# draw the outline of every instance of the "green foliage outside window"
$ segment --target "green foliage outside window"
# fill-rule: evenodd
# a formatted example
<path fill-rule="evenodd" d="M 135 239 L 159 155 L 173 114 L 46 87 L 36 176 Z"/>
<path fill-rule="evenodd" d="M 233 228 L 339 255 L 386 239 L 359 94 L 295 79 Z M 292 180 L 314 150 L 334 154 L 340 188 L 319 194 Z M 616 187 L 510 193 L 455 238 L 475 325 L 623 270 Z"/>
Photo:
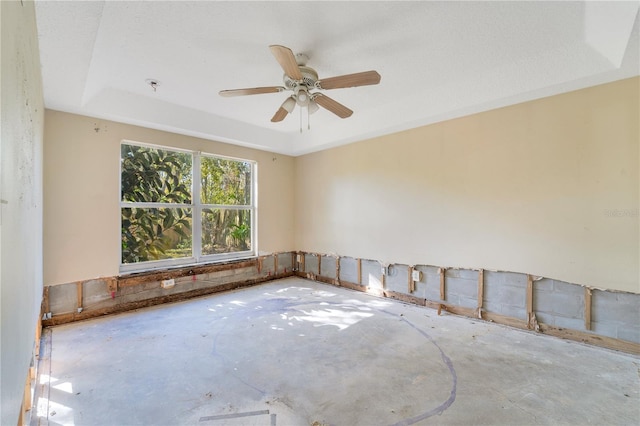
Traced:
<path fill-rule="evenodd" d="M 218 205 L 249 206 L 251 202 L 251 164 L 247 162 L 203 156 L 201 160 L 201 201 L 203 205 Z M 251 224 L 250 209 L 234 209 L 213 208 L 203 210 L 202 225 L 202 254 L 215 254 L 250 250 Z"/>
<path fill-rule="evenodd" d="M 174 258 L 186 258 L 194 255 L 192 232 L 194 221 L 198 220 L 201 231 L 201 246 L 195 248 L 203 255 L 251 251 L 252 195 L 252 163 L 203 155 L 200 158 L 200 182 L 195 183 L 199 185 L 201 214 L 195 218 L 192 198 L 193 154 L 141 146 L 122 144 L 121 149 L 121 179 L 122 263 L 127 264 Z M 158 203 L 151 206 L 145 203 Z"/>
<path fill-rule="evenodd" d="M 122 208 L 122 264 L 132 263 L 176 257 L 191 257 L 190 243 L 188 250 L 178 248 L 191 239 L 191 209 L 178 207 L 172 208 L 170 204 L 191 204 L 191 167 L 192 159 L 190 154 L 123 144 L 121 148 L 121 199 L 125 202 L 144 202 L 167 203 L 167 208 Z"/>

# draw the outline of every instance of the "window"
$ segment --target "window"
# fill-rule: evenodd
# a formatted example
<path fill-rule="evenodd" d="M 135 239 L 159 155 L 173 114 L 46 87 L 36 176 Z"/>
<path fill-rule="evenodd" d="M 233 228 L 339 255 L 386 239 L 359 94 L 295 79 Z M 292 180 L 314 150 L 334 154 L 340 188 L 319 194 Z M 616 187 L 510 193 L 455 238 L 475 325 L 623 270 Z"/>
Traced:
<path fill-rule="evenodd" d="M 220 157 L 202 153 L 122 142 L 121 147 L 121 271 L 160 267 L 250 256 L 255 254 L 255 228 L 256 214 L 254 188 L 256 164 L 250 161 Z"/>

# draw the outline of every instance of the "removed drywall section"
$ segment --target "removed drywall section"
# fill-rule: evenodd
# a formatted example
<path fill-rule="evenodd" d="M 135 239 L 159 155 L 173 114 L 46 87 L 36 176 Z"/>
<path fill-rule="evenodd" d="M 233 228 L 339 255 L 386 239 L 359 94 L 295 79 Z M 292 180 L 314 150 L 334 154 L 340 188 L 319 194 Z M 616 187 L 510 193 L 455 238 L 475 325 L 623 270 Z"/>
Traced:
<path fill-rule="evenodd" d="M 477 284 L 479 271 L 460 269 L 447 269 L 445 275 L 446 285 L 445 289 L 446 301 L 451 304 L 462 307 L 475 309 L 477 305 L 478 289 Z"/>
<path fill-rule="evenodd" d="M 384 276 L 382 271 L 383 265 L 377 260 L 361 259 L 361 284 L 369 288 L 374 293 L 383 291 L 385 285 Z"/>
<path fill-rule="evenodd" d="M 339 267 L 339 277 L 338 277 L 340 281 L 349 282 L 355 284 L 360 284 L 359 277 L 358 273 L 360 260 L 355 258 L 347 257 L 338 257 Z"/>
<path fill-rule="evenodd" d="M 321 258 L 320 276 L 325 277 L 331 279 L 336 279 L 338 270 L 337 269 L 338 261 L 337 263 L 337 258 L 333 256 L 323 255 Z"/>
<path fill-rule="evenodd" d="M 107 278 L 103 279 L 94 279 L 79 283 L 83 285 L 84 301 L 84 308 L 89 307 L 97 310 L 112 307 L 117 305 L 118 301 L 113 297 L 109 288 L 109 283 L 115 278 Z M 68 287 L 69 284 L 65 285 L 53 286 L 48 287 L 50 296 L 58 287 Z M 64 312 L 51 309 L 51 312 L 55 312 L 57 315 Z"/>
<path fill-rule="evenodd" d="M 303 256 L 304 258 L 302 271 L 309 274 L 319 274 L 319 256 L 315 254 L 304 253 Z"/>
<path fill-rule="evenodd" d="M 387 274 L 385 277 L 385 287 L 387 290 L 399 293 L 408 293 L 409 285 L 408 287 L 409 279 L 409 266 L 400 264 L 395 264 L 387 266 Z"/>
<path fill-rule="evenodd" d="M 53 315 L 44 321 L 45 325 L 53 325 L 168 302 L 260 283 L 276 278 L 296 275 L 328 283 L 437 309 L 439 314 L 448 312 L 479 318 L 517 327 L 640 354 L 640 294 L 595 290 L 579 285 L 514 272 L 459 269 L 425 265 L 383 264 L 379 261 L 333 256 L 315 253 L 299 253 L 285 252 L 250 260 L 190 269 L 186 268 L 145 274 L 90 280 L 45 288 L 46 304 Z M 175 286 L 163 288 L 160 281 L 174 278 Z M 82 312 L 73 312 L 80 303 L 78 286 L 82 288 Z M 295 259 L 300 259 L 298 272 L 289 267 Z M 419 280 L 414 281 L 410 271 L 419 271 Z"/>
<path fill-rule="evenodd" d="M 640 294 L 611 291 L 594 290 L 588 287 L 521 273 L 441 267 L 430 265 L 383 264 L 375 260 L 365 260 L 349 257 L 331 256 L 315 253 L 305 253 L 303 258 L 322 259 L 320 263 L 334 259 L 333 263 L 320 274 L 300 271 L 296 275 L 311 279 L 417 305 L 436 309 L 439 315 L 447 312 L 495 322 L 519 328 L 633 353 L 640 354 Z M 338 272 L 338 279 L 333 277 L 334 266 Z"/>
<path fill-rule="evenodd" d="M 534 302 L 533 306 L 539 322 L 559 327 L 580 330 L 585 328 L 584 315 L 585 310 L 584 287 L 577 285 L 555 280 L 545 279 L 534 282 Z"/>
<path fill-rule="evenodd" d="M 607 336 L 640 343 L 640 295 L 620 292 L 611 292 L 599 290 L 593 290 L 592 299 L 592 329 L 594 333 Z"/>
<path fill-rule="evenodd" d="M 262 274 L 265 270 L 267 274 L 274 273 L 275 273 L 276 260 L 275 256 L 262 256 L 258 258 L 258 272 Z"/>
<path fill-rule="evenodd" d="M 276 274 L 286 274 L 292 272 L 294 268 L 293 253 L 289 252 L 283 253 L 278 253 L 274 256 L 277 260 Z"/>
<path fill-rule="evenodd" d="M 521 274 L 508 272 L 484 271 L 484 300 L 483 304 L 486 311 L 522 320 L 527 320 L 526 301 L 526 290 L 528 278 L 527 274 Z"/>
<path fill-rule="evenodd" d="M 0 6 L 1 73 L 0 162 L 0 346 L 0 425 L 16 425 L 20 414 L 24 412 L 21 408 L 25 386 L 25 376 L 29 369 L 34 348 L 34 335 L 39 314 L 42 291 L 42 231 L 43 187 L 42 178 L 44 109 L 34 2 L 30 1 L 1 1 Z"/>
<path fill-rule="evenodd" d="M 65 314 L 75 312 L 77 311 L 76 300 L 77 289 L 76 288 L 76 283 L 69 283 L 68 285 L 54 286 L 49 288 L 49 306 L 50 312 L 54 312 L 57 314 Z"/>
<path fill-rule="evenodd" d="M 423 265 L 417 265 L 413 268 L 422 273 L 422 278 L 416 285 L 416 290 L 415 295 L 432 301 L 443 302 L 445 301 L 440 298 L 440 268 L 439 267 Z"/>
<path fill-rule="evenodd" d="M 181 277 L 173 279 L 175 284 L 171 287 L 163 288 L 160 281 L 152 281 L 140 285 L 130 286 L 123 286 L 119 288 L 115 296 L 119 304 L 126 304 L 134 302 L 140 302 L 207 289 L 215 290 L 215 288 L 229 284 L 247 282 L 255 279 L 263 274 L 257 274 L 257 266 L 253 263 L 252 265 L 209 273 Z"/>
<path fill-rule="evenodd" d="M 293 275 L 292 261 L 294 252 L 282 252 L 263 256 L 259 258 L 239 261 L 232 261 L 218 264 L 194 266 L 144 273 L 139 273 L 116 277 L 108 277 L 68 283 L 45 287 L 46 302 L 43 314 L 45 326 L 56 325 L 168 302 L 176 301 L 260 283 L 274 279 Z M 173 280 L 172 285 L 163 286 L 162 281 Z M 78 294 L 82 294 L 81 302 Z"/>

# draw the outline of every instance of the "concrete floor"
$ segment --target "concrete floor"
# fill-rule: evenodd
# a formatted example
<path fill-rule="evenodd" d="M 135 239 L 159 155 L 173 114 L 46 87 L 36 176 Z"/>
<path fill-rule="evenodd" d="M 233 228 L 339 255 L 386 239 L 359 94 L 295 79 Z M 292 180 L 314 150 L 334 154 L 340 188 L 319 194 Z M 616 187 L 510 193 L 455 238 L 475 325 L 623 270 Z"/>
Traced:
<path fill-rule="evenodd" d="M 67 425 L 313 425 L 506 424 L 510 425 L 549 424 L 640 424 L 640 358 L 633 356 L 451 315 L 438 316 L 435 311 L 297 278 L 289 278 L 250 288 L 46 330 L 36 403 L 32 424 Z"/>

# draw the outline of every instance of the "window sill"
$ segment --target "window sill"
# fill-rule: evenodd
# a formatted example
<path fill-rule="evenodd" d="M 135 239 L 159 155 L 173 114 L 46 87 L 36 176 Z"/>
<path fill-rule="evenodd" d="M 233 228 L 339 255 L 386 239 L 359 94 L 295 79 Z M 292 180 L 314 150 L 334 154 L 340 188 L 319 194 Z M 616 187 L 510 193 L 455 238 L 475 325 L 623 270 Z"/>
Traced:
<path fill-rule="evenodd" d="M 186 264 L 174 265 L 160 265 L 148 268 L 128 271 L 121 271 L 118 277 L 118 281 L 120 285 L 133 281 L 138 281 L 143 278 L 146 281 L 157 278 L 162 279 L 176 278 L 184 276 L 197 275 L 225 269 L 232 269 L 257 264 L 258 258 L 254 253 L 246 256 L 236 257 L 232 259 L 223 259 L 197 263 L 195 262 Z"/>

